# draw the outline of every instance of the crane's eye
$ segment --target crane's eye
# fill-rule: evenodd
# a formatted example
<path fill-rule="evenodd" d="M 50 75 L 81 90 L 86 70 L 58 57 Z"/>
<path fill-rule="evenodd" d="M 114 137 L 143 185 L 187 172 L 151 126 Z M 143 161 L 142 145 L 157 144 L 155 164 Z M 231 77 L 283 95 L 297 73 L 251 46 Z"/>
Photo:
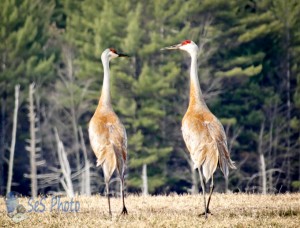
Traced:
<path fill-rule="evenodd" d="M 181 43 L 183 45 L 190 44 L 191 42 L 191 40 L 186 40 Z"/>
<path fill-rule="evenodd" d="M 116 54 L 117 54 L 117 51 L 113 48 L 109 48 L 111 52 L 112 52 Z"/>

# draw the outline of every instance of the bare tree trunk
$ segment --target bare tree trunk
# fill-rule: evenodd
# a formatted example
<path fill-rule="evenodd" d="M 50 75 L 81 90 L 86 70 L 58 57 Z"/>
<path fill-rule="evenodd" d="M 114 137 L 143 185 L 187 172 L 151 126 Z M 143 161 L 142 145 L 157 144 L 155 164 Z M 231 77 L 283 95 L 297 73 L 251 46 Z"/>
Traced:
<path fill-rule="evenodd" d="M 300 180 L 300 149 L 299 152 L 299 157 L 298 166 L 299 172 L 298 177 Z M 299 192 L 300 190 L 300 184 L 299 186 Z"/>
<path fill-rule="evenodd" d="M 191 194 L 198 194 L 199 192 L 198 184 L 198 180 L 199 178 L 197 177 L 197 173 L 196 168 L 195 170 L 192 166 L 191 168 L 192 181 L 192 185 Z"/>
<path fill-rule="evenodd" d="M 278 153 L 279 144 L 281 132 L 278 125 L 277 125 L 274 130 L 274 144 L 273 155 L 274 153 L 273 157 L 275 158 L 279 157 L 280 159 L 280 153 Z M 283 173 L 279 173 L 276 177 L 276 181 L 274 181 L 274 185 L 276 189 L 277 186 L 280 179 L 281 181 L 281 174 Z M 281 170 L 284 170 L 284 165 L 283 163 L 285 162 L 280 162 L 282 163 L 281 168 Z"/>
<path fill-rule="evenodd" d="M 191 173 L 190 171 L 192 182 L 192 186 L 190 192 L 191 190 L 191 194 L 197 194 L 199 193 L 198 180 L 199 179 L 197 175 L 197 171 L 194 167 L 194 165 L 191 159 L 185 154 L 185 158 L 187 159 L 190 169 Z"/>
<path fill-rule="evenodd" d="M 269 142 L 268 155 L 269 167 L 274 167 L 273 164 L 272 152 L 273 136 L 273 127 L 274 119 L 272 115 L 271 119 L 269 135 Z M 268 189 L 272 191 L 273 191 L 273 173 L 271 172 L 269 172 L 268 183 Z"/>
<path fill-rule="evenodd" d="M 263 141 L 264 125 L 264 121 L 261 125 L 261 127 L 259 137 L 258 149 L 261 167 L 261 171 L 262 187 L 262 194 L 266 194 L 267 192 L 267 184 L 266 167 L 265 160 L 263 150 Z"/>
<path fill-rule="evenodd" d="M 270 121 L 269 139 L 268 156 L 268 164 L 270 168 L 275 168 L 276 160 L 275 148 L 277 147 L 277 139 L 275 134 L 276 134 L 274 126 L 274 123 L 277 117 L 277 111 L 278 105 L 276 101 L 275 102 L 273 108 L 271 111 L 270 116 L 271 114 Z M 273 172 L 269 172 L 268 175 L 268 188 L 270 192 L 270 189 L 273 193 L 274 187 Z"/>
<path fill-rule="evenodd" d="M 37 175 L 36 156 L 36 130 L 37 132 L 36 124 L 36 114 L 34 108 L 34 100 L 33 96 L 34 92 L 34 83 L 32 83 L 31 85 L 30 83 L 29 94 L 29 114 L 28 114 L 30 126 L 30 138 L 29 143 L 30 145 L 26 147 L 27 151 L 31 152 L 30 153 L 30 167 L 31 173 L 30 177 L 31 181 L 31 194 L 33 198 L 37 197 Z"/>
<path fill-rule="evenodd" d="M 1 101 L 1 131 L 0 151 L 0 173 L 3 175 L 0 175 L 0 195 L 3 195 L 4 193 L 4 175 L 3 177 L 4 170 L 4 166 L 3 168 L 4 163 L 5 147 L 5 126 L 5 115 L 6 101 L 2 96 Z"/>
<path fill-rule="evenodd" d="M 287 130 L 287 174 L 287 188 L 290 192 L 291 180 L 291 175 L 290 152 L 290 136 L 291 132 L 290 128 L 291 112 L 290 92 L 290 55 L 289 51 L 290 39 L 290 33 L 288 28 L 287 27 L 286 36 L 286 47 L 287 54 L 286 65 L 286 77 L 287 83 L 286 87 L 287 99 L 287 123 L 288 121 Z"/>
<path fill-rule="evenodd" d="M 86 195 L 89 196 L 91 195 L 90 180 L 90 163 L 87 156 L 87 152 L 84 140 L 82 129 L 83 128 L 79 127 L 79 132 L 81 144 L 82 149 L 84 157 L 85 164 L 83 174 L 82 172 L 81 185 L 81 193 Z"/>
<path fill-rule="evenodd" d="M 11 190 L 12 179 L 13 173 L 13 166 L 15 147 L 16 139 L 17 121 L 18 114 L 19 100 L 19 95 L 20 85 L 16 85 L 15 88 L 15 106 L 14 110 L 13 123 L 12 138 L 10 150 L 10 157 L 9 161 L 8 176 L 6 192 L 9 193 Z"/>
<path fill-rule="evenodd" d="M 181 151 L 182 154 L 187 161 L 189 165 L 190 169 L 191 178 L 192 182 L 192 186 L 190 190 L 191 195 L 192 194 L 196 194 L 199 193 L 198 181 L 199 179 L 197 176 L 197 172 L 195 168 L 194 169 L 194 164 L 191 159 L 189 155 L 183 151 Z"/>
<path fill-rule="evenodd" d="M 73 131 L 74 135 L 75 143 L 74 142 L 75 150 L 77 171 L 79 171 L 81 167 L 80 166 L 80 154 L 79 145 L 78 132 L 77 121 L 75 111 L 75 106 L 73 100 L 74 99 L 73 94 L 71 94 L 72 98 L 72 109 L 71 107 L 72 121 Z M 79 182 L 81 181 L 79 177 Z"/>
<path fill-rule="evenodd" d="M 143 189 L 143 194 L 144 196 L 148 195 L 148 184 L 147 169 L 147 164 L 143 164 L 142 171 L 142 176 L 143 186 L 142 191 Z"/>
<path fill-rule="evenodd" d="M 285 88 L 286 98 L 287 117 L 286 120 L 288 124 L 287 125 L 286 151 L 287 167 L 286 178 L 286 182 L 287 188 L 290 192 L 291 182 L 291 144 L 290 140 L 291 130 L 290 124 L 291 118 L 291 113 L 290 84 L 290 80 L 291 76 L 290 65 L 291 57 L 290 53 L 291 37 L 290 31 L 291 29 L 290 18 L 287 16 L 293 13 L 289 11 L 294 9 L 292 9 L 289 1 L 285 1 L 284 6 L 284 10 L 283 14 L 281 18 L 281 22 L 283 23 L 283 30 L 284 42 L 283 46 L 285 51 L 285 58 L 283 58 L 284 73 L 286 78 Z"/>
<path fill-rule="evenodd" d="M 228 193 L 229 189 L 229 180 L 227 175 L 225 178 L 225 193 Z"/>
<path fill-rule="evenodd" d="M 61 171 L 63 175 L 63 176 L 60 180 L 60 182 L 65 190 L 69 198 L 70 197 L 74 197 L 74 191 L 72 182 L 71 177 L 71 171 L 69 162 L 62 142 L 60 139 L 56 127 L 55 130 L 55 135 L 57 143 L 57 148 L 60 166 L 61 166 Z"/>
<path fill-rule="evenodd" d="M 237 127 L 239 128 L 234 128 L 232 132 L 232 135 L 229 134 L 229 129 L 230 128 L 226 129 L 226 133 L 228 145 L 228 148 L 229 152 L 232 152 L 232 147 L 233 149 L 234 144 L 237 140 L 237 139 L 241 133 L 243 128 L 241 127 Z M 225 193 L 228 193 L 229 189 L 229 180 L 228 176 L 225 176 Z"/>
<path fill-rule="evenodd" d="M 267 180 L 266 173 L 266 168 L 264 155 L 262 152 L 260 155 L 261 168 L 262 176 L 262 194 L 266 194 L 267 192 L 267 183 L 266 178 Z"/>
<path fill-rule="evenodd" d="M 68 46 L 63 46 L 62 45 L 64 61 L 66 65 L 66 73 L 61 75 L 62 80 L 65 84 L 66 88 L 69 93 L 70 101 L 71 102 L 70 107 L 70 118 L 72 126 L 73 131 L 74 141 L 72 142 L 73 148 L 74 154 L 75 152 L 76 172 L 80 172 L 81 168 L 80 159 L 80 147 L 78 126 L 77 122 L 78 118 L 76 110 L 74 88 L 73 89 L 75 83 L 73 63 L 73 54 L 71 48 Z M 80 174 L 78 178 L 79 185 L 78 189 L 80 192 L 81 185 L 82 179 L 81 181 L 82 176 Z M 67 82 L 66 80 L 67 77 Z"/>
<path fill-rule="evenodd" d="M 74 144 L 75 148 L 74 147 L 76 159 L 77 171 L 81 170 L 80 169 L 80 153 L 79 149 L 80 145 L 79 144 L 78 130 L 77 123 L 77 118 L 75 108 L 75 102 L 74 92 L 72 88 L 69 89 L 71 100 L 71 119 L 72 123 L 73 131 L 75 142 Z M 67 76 L 69 79 L 71 83 L 71 85 L 74 84 L 74 74 L 73 69 L 72 52 L 70 48 L 68 47 L 64 47 L 63 50 L 65 55 L 65 59 L 67 67 Z M 79 182 L 81 181 L 79 177 Z"/>

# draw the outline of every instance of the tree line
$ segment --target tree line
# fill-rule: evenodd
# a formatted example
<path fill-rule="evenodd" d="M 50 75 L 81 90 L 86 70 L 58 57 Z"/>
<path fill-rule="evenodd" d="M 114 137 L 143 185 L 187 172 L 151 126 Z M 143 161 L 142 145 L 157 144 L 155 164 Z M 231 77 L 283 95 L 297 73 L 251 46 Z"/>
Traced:
<path fill-rule="evenodd" d="M 216 175 L 216 190 L 220 192 L 237 191 L 270 193 L 300 190 L 300 154 L 299 150 L 300 116 L 300 5 L 297 0 L 204 0 L 151 1 L 83 0 L 74 2 L 70 0 L 22 0 L 0 2 L 0 91 L 1 95 L 0 168 L 0 193 L 4 195 L 9 189 L 28 195 L 47 193 L 82 194 L 103 193 L 105 186 L 101 169 L 95 167 L 96 159 L 90 147 L 87 131 L 88 123 L 97 105 L 103 78 L 103 71 L 100 57 L 103 50 L 111 46 L 128 54 L 132 57 L 112 62 L 111 67 L 112 100 L 114 109 L 124 124 L 127 132 L 129 157 L 126 175 L 126 192 L 150 194 L 184 193 L 197 193 L 199 189 L 198 177 L 185 147 L 181 133 L 181 120 L 188 105 L 190 60 L 186 55 L 166 54 L 158 50 L 163 47 L 178 43 L 186 39 L 192 39 L 200 48 L 198 69 L 200 84 L 208 106 L 224 125 L 232 158 L 236 162 L 238 169 L 231 172 L 228 180 L 223 178 L 219 170 Z M 119 194 L 119 180 L 115 178 L 112 185 L 115 194 Z"/>

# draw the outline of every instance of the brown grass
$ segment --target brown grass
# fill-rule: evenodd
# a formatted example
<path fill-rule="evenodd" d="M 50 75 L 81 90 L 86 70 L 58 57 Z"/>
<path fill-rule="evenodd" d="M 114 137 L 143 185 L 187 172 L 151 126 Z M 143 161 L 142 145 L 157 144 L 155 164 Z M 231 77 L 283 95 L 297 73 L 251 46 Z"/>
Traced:
<path fill-rule="evenodd" d="M 107 206 L 107 199 L 100 195 L 89 197 L 80 196 L 75 199 L 80 202 L 80 211 L 77 213 L 67 213 L 54 211 L 50 212 L 50 197 L 45 202 L 46 208 L 46 212 L 42 213 L 28 213 L 28 219 L 16 224 L 6 214 L 6 210 L 4 199 L 0 199 L 0 226 L 3 227 L 300 227 L 300 193 L 296 194 L 269 195 L 239 194 L 214 194 L 211 203 L 211 211 L 214 215 L 210 215 L 206 221 L 203 216 L 198 216 L 203 210 L 202 206 L 203 204 L 201 195 L 182 195 L 160 196 L 150 196 L 146 197 L 130 195 L 126 198 L 127 208 L 130 215 L 124 216 L 120 216 L 121 208 L 121 200 L 118 198 L 111 198 L 113 216 L 112 220 L 108 217 Z M 28 199 L 23 198 L 19 201 L 29 210 Z M 63 198 L 62 202 L 69 199 Z"/>

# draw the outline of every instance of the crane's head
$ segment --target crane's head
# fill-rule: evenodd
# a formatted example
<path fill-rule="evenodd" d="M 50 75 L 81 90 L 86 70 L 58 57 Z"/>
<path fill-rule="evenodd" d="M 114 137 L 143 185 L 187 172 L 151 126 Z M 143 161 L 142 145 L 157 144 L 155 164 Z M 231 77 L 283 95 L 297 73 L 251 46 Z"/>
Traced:
<path fill-rule="evenodd" d="M 119 57 L 129 57 L 129 55 L 120 53 L 118 52 L 113 48 L 106 48 L 108 49 L 104 50 L 101 56 L 101 60 L 102 59 L 104 58 L 109 60 L 110 61 L 112 59 Z"/>
<path fill-rule="evenodd" d="M 163 50 L 177 50 L 175 49 L 183 50 L 189 53 L 190 54 L 195 53 L 196 55 L 198 51 L 198 47 L 193 41 L 189 40 L 185 40 L 183 41 L 179 44 L 174 45 L 160 49 Z"/>

